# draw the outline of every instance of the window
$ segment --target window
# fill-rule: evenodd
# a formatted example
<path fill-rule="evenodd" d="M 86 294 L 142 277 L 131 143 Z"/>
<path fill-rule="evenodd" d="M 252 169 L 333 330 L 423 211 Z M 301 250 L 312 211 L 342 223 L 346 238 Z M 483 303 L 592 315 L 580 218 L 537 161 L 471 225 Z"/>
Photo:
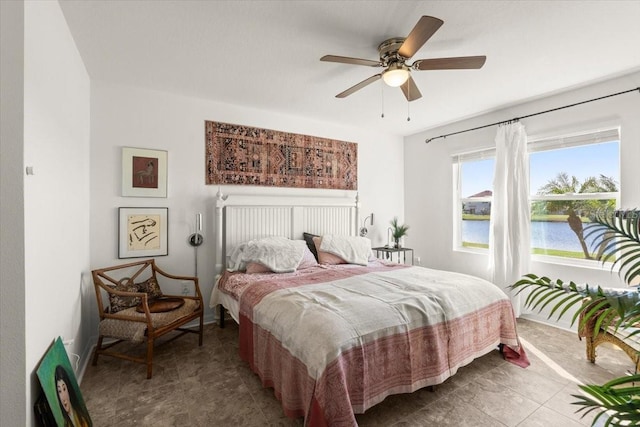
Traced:
<path fill-rule="evenodd" d="M 600 209 L 617 207 L 619 196 L 619 131 L 618 128 L 563 138 L 555 138 L 529 142 L 531 220 L 531 241 L 533 254 L 582 259 L 592 259 L 597 249 L 593 247 L 592 242 L 585 240 L 584 227 L 589 221 L 589 216 Z"/>
<path fill-rule="evenodd" d="M 459 218 L 457 233 L 459 246 L 467 248 L 476 248 L 487 249 L 489 242 L 489 225 L 491 210 L 493 171 L 495 163 L 495 149 L 482 151 L 456 156 L 455 161 L 457 168 L 458 196 L 457 194 Z"/>
<path fill-rule="evenodd" d="M 559 138 L 542 139 L 529 142 L 531 229 L 532 254 L 577 259 L 592 259 L 597 249 L 584 237 L 584 228 L 591 214 L 599 209 L 617 206 L 619 198 L 619 129 L 616 128 Z M 471 250 L 484 250 L 488 247 L 493 173 L 495 150 L 485 150 L 481 152 L 459 155 L 454 157 L 457 185 L 458 226 L 454 243 L 457 248 L 475 248 Z"/>

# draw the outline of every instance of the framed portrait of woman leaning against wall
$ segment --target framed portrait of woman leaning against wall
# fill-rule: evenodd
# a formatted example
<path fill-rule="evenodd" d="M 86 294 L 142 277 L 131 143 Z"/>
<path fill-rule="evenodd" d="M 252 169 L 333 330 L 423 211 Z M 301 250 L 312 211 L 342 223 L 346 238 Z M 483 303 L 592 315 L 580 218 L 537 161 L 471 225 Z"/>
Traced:
<path fill-rule="evenodd" d="M 75 374 L 64 346 L 59 336 L 46 353 L 37 370 L 37 375 L 48 404 L 49 419 L 53 418 L 57 426 L 91 427 L 93 425 L 76 379 Z"/>

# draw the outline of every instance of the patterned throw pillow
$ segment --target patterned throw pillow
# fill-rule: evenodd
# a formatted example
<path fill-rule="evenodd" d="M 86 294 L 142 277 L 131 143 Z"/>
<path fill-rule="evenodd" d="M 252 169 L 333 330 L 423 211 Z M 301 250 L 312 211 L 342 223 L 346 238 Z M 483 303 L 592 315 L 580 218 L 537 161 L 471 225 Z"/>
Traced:
<path fill-rule="evenodd" d="M 138 297 L 122 296 L 114 294 L 109 293 L 110 307 L 110 313 L 116 313 L 125 309 L 138 305 L 142 300 Z M 126 278 L 120 281 L 117 286 L 113 288 L 118 291 L 129 292 L 139 292 L 137 285 L 133 283 L 130 279 Z"/>
<path fill-rule="evenodd" d="M 135 284 L 138 288 L 138 292 L 142 292 L 147 293 L 150 299 L 155 298 L 161 297 L 163 294 L 156 279 L 152 277 L 145 281 Z"/>
<path fill-rule="evenodd" d="M 150 299 L 157 298 L 163 295 L 161 290 L 156 280 L 152 277 L 140 283 L 132 283 L 131 279 L 127 278 L 122 279 L 114 289 L 119 291 L 130 292 L 142 292 L 147 293 Z M 137 306 L 141 303 L 141 297 L 136 297 L 122 296 L 113 294 L 109 294 L 111 313 L 116 313 L 125 309 Z"/>

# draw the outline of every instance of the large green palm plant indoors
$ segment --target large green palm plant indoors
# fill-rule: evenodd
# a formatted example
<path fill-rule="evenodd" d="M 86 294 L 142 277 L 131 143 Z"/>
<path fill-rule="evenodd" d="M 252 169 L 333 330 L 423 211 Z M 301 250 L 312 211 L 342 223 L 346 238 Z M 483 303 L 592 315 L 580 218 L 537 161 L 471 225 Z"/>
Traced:
<path fill-rule="evenodd" d="M 640 333 L 640 296 L 638 287 L 631 287 L 640 277 L 640 210 L 631 210 L 607 210 L 596 213 L 592 219 L 592 223 L 584 228 L 585 240 L 591 236 L 599 260 L 603 262 L 611 262 L 611 269 L 619 267 L 619 273 L 629 287 L 627 290 L 608 290 L 596 285 L 579 285 L 575 283 L 528 274 L 510 287 L 518 292 L 529 291 L 524 306 L 538 310 L 549 309 L 549 319 L 556 314 L 558 319 L 574 308 L 572 324 L 583 314 L 578 328 L 593 324 L 595 334 L 603 326 L 612 327 L 630 337 Z M 592 425 L 604 420 L 604 426 L 640 426 L 640 372 L 614 379 L 602 385 L 580 385 L 584 395 L 574 395 L 578 400 L 574 403 L 579 406 L 578 411 L 584 415 L 596 412 Z"/>

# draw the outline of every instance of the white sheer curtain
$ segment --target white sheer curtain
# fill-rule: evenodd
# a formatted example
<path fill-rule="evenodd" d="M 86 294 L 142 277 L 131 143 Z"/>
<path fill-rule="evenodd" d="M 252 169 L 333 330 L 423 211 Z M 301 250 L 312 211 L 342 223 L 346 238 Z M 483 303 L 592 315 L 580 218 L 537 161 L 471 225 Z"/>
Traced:
<path fill-rule="evenodd" d="M 515 282 L 524 274 L 528 272 L 530 263 L 530 211 L 528 199 L 529 193 L 529 170 L 526 133 L 523 125 L 518 122 L 499 126 L 496 138 L 496 155 L 490 225 L 490 245 L 489 268 L 492 281 L 510 295 L 516 315 L 521 315 L 520 300 L 507 287 Z"/>

